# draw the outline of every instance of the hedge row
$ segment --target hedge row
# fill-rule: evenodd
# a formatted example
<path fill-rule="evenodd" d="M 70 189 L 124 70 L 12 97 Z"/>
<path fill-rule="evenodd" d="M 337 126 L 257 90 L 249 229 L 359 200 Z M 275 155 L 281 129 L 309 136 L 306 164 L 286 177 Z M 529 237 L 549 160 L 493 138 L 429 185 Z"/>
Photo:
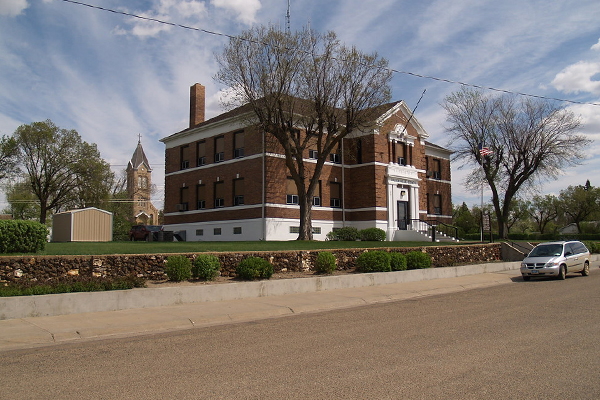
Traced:
<path fill-rule="evenodd" d="M 0 220 L 0 253 L 34 253 L 45 249 L 48 235 L 48 230 L 46 226 L 38 222 L 21 220 Z"/>
<path fill-rule="evenodd" d="M 356 227 L 344 227 L 330 232 L 326 236 L 327 240 L 344 241 L 354 241 L 358 240 L 367 241 L 385 241 L 386 237 L 386 232 L 379 228 L 370 228 L 364 229 L 359 231 Z"/>
<path fill-rule="evenodd" d="M 550 233 L 546 234 L 534 233 L 530 234 L 520 233 L 508 233 L 508 240 L 520 240 L 537 241 L 535 242 L 544 241 L 567 240 L 576 240 L 585 241 L 600 240 L 600 234 L 560 234 Z M 472 234 L 465 234 L 459 239 L 478 241 L 482 238 L 480 233 L 474 233 Z M 484 236 L 483 240 L 485 241 L 489 240 L 490 235 L 488 231 Z M 498 239 L 498 233 L 493 233 L 493 238 Z"/>

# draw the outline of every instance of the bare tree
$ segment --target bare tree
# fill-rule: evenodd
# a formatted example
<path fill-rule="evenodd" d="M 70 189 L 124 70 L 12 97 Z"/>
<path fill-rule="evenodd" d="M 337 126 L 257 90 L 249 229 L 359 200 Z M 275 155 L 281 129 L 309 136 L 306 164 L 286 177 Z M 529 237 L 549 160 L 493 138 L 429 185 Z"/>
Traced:
<path fill-rule="evenodd" d="M 320 34 L 308 29 L 292 34 L 270 27 L 256 27 L 231 40 L 217 59 L 220 67 L 216 79 L 230 88 L 233 95 L 228 107 L 248 105 L 261 129 L 276 139 L 285 154 L 285 162 L 291 177 L 297 186 L 300 210 L 300 227 L 299 240 L 312 240 L 311 210 L 313 198 L 325 161 L 348 133 L 360 129 L 371 120 L 370 109 L 389 101 L 391 72 L 385 59 L 379 58 L 377 54 L 366 55 L 355 48 L 349 48 L 341 44 L 333 32 Z M 302 154 L 308 147 L 316 149 L 316 164 L 305 165 Z"/>
<path fill-rule="evenodd" d="M 446 97 L 443 106 L 447 113 L 447 125 L 446 130 L 450 136 L 450 145 L 454 152 L 454 159 L 463 161 L 463 165 L 478 165 L 467 178 L 471 182 L 476 181 L 481 182 L 482 171 L 486 182 L 492 193 L 492 201 L 498 222 L 499 234 L 504 239 L 508 233 L 508 221 L 511 202 L 520 189 L 541 180 L 557 177 L 565 167 L 577 164 L 584 158 L 583 149 L 591 142 L 583 136 L 575 133 L 581 123 L 573 113 L 551 102 L 507 95 L 497 96 L 486 95 L 481 91 L 463 89 Z M 480 152 L 480 143 L 494 153 L 486 156 Z"/>

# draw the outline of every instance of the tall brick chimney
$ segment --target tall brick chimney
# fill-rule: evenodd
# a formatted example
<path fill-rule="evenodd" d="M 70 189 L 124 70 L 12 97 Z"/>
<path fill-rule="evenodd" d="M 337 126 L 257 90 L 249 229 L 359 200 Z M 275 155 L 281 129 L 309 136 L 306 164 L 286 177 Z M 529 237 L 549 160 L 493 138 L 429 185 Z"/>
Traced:
<path fill-rule="evenodd" d="M 196 84 L 192 85 L 190 89 L 190 123 L 189 128 L 193 127 L 205 121 L 205 87 L 197 82 Z"/>

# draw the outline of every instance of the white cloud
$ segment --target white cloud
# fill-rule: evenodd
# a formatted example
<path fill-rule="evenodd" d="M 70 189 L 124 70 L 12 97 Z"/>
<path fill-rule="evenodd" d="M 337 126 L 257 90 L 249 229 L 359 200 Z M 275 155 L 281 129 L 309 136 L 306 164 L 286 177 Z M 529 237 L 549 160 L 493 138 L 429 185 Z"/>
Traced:
<path fill-rule="evenodd" d="M 599 38 L 598 43 L 594 44 L 591 48 L 593 50 L 595 50 L 600 51 L 600 40 Z"/>
<path fill-rule="evenodd" d="M 551 83 L 556 89 L 568 94 L 584 92 L 595 94 L 600 94 L 600 81 L 595 81 L 591 79 L 594 75 L 600 73 L 600 62 L 595 62 L 579 61 L 578 63 L 570 65 L 557 74 L 553 81 Z"/>
<path fill-rule="evenodd" d="M 196 22 L 206 16 L 207 10 L 204 2 L 193 0 L 161 0 L 152 9 L 145 11 L 140 11 L 130 12 L 142 17 L 152 19 L 169 22 L 186 24 Z M 173 26 L 153 21 L 145 20 L 138 18 L 132 18 L 128 21 L 132 26 L 130 33 L 135 36 L 142 37 L 153 37 L 164 31 L 169 31 Z M 112 32 L 118 35 L 122 35 L 129 32 L 121 27 L 116 27 Z"/>
<path fill-rule="evenodd" d="M 6 16 L 13 17 L 19 15 L 29 6 L 27 0 L 0 0 L 0 15 L 4 15 Z"/>
<path fill-rule="evenodd" d="M 261 7 L 260 0 L 211 0 L 211 4 L 219 8 L 223 8 L 227 10 L 233 11 L 238 14 L 238 19 L 242 22 L 248 24 L 256 22 L 256 14 Z"/>

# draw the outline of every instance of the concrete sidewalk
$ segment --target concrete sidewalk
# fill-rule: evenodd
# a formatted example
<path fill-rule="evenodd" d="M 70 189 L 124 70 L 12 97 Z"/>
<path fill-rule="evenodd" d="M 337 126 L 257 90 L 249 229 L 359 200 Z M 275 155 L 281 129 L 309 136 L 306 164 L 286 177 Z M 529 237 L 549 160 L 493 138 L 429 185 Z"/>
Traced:
<path fill-rule="evenodd" d="M 65 315 L 28 317 L 0 320 L 0 351 L 19 349 L 81 341 L 123 337 L 204 327 L 306 313 L 332 310 L 378 303 L 409 299 L 510 283 L 520 276 L 519 270 L 512 268 L 502 271 L 486 272 L 484 267 L 480 273 L 453 277 L 431 278 L 417 281 L 376 284 L 371 283 L 362 287 L 349 287 L 289 294 L 274 294 L 230 300 L 209 301 L 154 307 L 108 311 L 76 313 Z M 390 279 L 385 277 L 379 273 L 382 279 Z"/>

